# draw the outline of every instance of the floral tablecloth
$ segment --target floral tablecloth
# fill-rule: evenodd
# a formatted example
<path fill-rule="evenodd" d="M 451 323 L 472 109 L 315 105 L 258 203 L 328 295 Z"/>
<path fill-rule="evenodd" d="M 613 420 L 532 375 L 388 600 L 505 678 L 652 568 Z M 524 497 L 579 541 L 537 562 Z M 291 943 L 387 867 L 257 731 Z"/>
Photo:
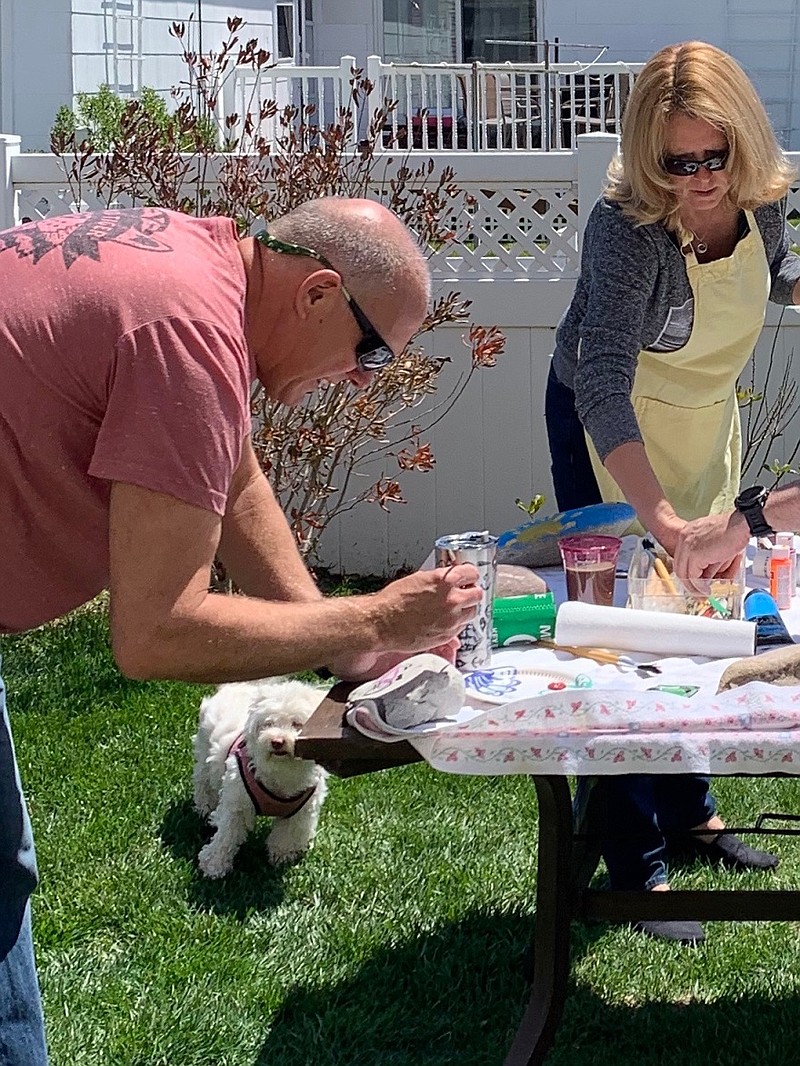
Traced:
<path fill-rule="evenodd" d="M 446 772 L 466 774 L 551 774 L 600 775 L 644 772 L 648 773 L 771 774 L 779 772 L 800 774 L 800 687 L 779 688 L 761 683 L 752 683 L 717 696 L 696 695 L 689 699 L 659 692 L 612 689 L 567 690 L 532 699 L 512 702 L 488 712 L 461 727 L 425 737 L 408 738 L 431 766 Z"/>
<path fill-rule="evenodd" d="M 780 687 L 757 682 L 717 695 L 719 678 L 732 660 L 708 660 L 686 657 L 657 660 L 662 674 L 644 679 L 637 673 L 534 647 L 523 650 L 503 650 L 495 654 L 492 664 L 567 669 L 591 678 L 592 687 L 556 691 L 489 707 L 470 722 L 435 734 L 408 738 L 430 765 L 445 772 L 465 774 L 521 774 L 598 775 L 632 773 L 800 774 L 800 687 Z M 796 597 L 791 610 L 782 614 L 791 634 L 800 639 L 800 597 Z M 691 686 L 697 690 L 690 698 L 655 689 L 655 685 Z M 558 571 L 545 574 L 558 602 L 564 598 Z M 755 578 L 747 583 L 764 585 Z"/>

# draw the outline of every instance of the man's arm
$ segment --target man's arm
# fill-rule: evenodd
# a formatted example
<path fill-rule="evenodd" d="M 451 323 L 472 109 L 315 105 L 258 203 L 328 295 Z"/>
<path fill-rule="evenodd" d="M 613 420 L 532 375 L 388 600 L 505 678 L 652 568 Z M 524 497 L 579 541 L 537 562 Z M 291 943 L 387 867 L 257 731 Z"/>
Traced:
<path fill-rule="evenodd" d="M 111 640 L 118 665 L 128 676 L 214 682 L 250 679 L 313 668 L 339 660 L 343 653 L 356 657 L 391 652 L 416 653 L 445 644 L 473 617 L 482 592 L 475 584 L 478 570 L 469 565 L 415 574 L 392 583 L 374 595 L 285 603 L 247 597 L 218 595 L 208 592 L 210 568 L 219 543 L 222 522 L 216 515 L 166 495 L 117 481 L 112 486 L 110 513 Z"/>
<path fill-rule="evenodd" d="M 301 602 L 319 600 L 321 595 L 297 548 L 295 540 L 269 483 L 260 467 L 250 440 L 245 442 L 242 458 L 231 485 L 226 513 L 223 518 L 218 553 L 228 574 L 240 589 L 249 595 L 270 600 Z"/>
<path fill-rule="evenodd" d="M 249 440 L 231 486 L 227 511 L 222 521 L 222 533 L 217 554 L 223 561 L 227 572 L 241 590 L 250 595 L 269 600 L 297 602 L 315 602 L 322 597 L 298 551 L 294 538 Z M 335 675 L 353 680 L 374 676 L 393 666 L 403 657 L 403 653 L 354 653 L 346 647 L 325 664 Z M 435 652 L 453 662 L 459 643 L 455 638 L 449 643 L 436 648 Z"/>
<path fill-rule="evenodd" d="M 751 535 L 745 518 L 737 510 L 725 514 L 708 516 L 685 524 L 678 536 L 675 557 L 675 571 L 680 578 L 687 580 L 712 577 L 725 570 L 732 559 L 747 546 Z M 800 529 L 800 479 L 771 491 L 763 511 L 766 521 L 775 531 Z"/>

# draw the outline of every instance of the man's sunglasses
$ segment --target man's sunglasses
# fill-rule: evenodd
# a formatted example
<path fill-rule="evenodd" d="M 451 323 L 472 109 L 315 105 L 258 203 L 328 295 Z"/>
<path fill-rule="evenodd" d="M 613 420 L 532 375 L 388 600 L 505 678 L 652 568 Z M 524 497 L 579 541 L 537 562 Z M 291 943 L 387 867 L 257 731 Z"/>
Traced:
<path fill-rule="evenodd" d="M 356 346 L 355 352 L 358 369 L 365 372 L 375 371 L 383 368 L 394 360 L 394 354 L 344 285 L 340 287 L 351 311 L 362 332 L 362 338 Z M 256 234 L 256 239 L 273 251 L 280 253 L 313 258 L 327 268 L 340 273 L 324 256 L 314 250 L 289 242 L 279 240 L 265 230 Z"/>
<path fill-rule="evenodd" d="M 729 152 L 725 150 L 709 157 L 704 160 L 696 160 L 679 157 L 667 157 L 663 160 L 662 165 L 665 172 L 673 176 L 684 177 L 695 175 L 703 167 L 712 172 L 721 170 L 725 168 Z"/>

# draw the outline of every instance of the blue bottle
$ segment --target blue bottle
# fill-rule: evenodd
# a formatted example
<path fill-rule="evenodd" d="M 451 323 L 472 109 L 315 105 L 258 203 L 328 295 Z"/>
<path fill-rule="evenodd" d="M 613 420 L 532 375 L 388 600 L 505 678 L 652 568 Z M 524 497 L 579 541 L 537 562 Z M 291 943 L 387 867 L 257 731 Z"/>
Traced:
<path fill-rule="evenodd" d="M 753 589 L 745 595 L 743 608 L 745 619 L 756 623 L 756 648 L 794 643 L 793 639 L 786 628 L 775 600 L 768 592 L 758 589 Z"/>

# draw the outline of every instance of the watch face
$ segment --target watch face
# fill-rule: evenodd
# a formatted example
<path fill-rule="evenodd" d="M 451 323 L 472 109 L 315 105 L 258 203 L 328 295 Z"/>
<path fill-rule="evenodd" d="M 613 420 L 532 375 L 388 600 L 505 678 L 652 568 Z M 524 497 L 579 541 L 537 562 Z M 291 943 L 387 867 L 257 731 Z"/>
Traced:
<path fill-rule="evenodd" d="M 741 492 L 734 504 L 739 508 L 747 507 L 763 503 L 766 496 L 766 492 L 763 486 L 751 486 Z"/>

